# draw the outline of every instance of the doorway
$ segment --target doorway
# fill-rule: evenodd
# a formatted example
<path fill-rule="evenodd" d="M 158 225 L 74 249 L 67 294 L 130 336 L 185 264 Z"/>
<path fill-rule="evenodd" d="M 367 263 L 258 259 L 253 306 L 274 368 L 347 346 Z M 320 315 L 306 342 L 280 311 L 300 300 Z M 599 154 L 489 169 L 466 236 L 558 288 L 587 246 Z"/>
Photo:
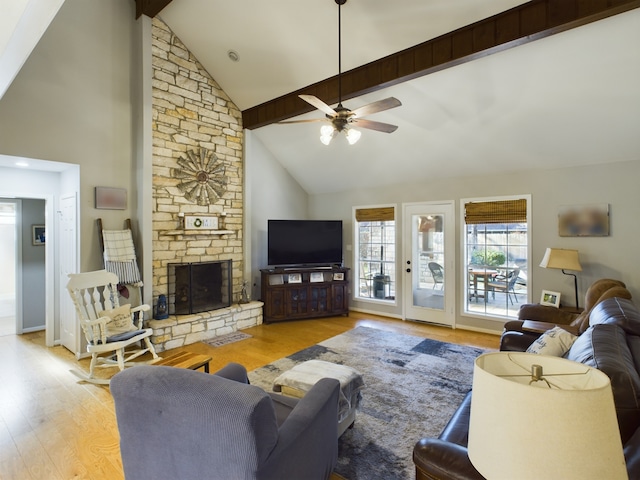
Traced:
<path fill-rule="evenodd" d="M 17 276 L 17 334 L 40 330 L 43 326 L 42 319 L 44 315 L 45 339 L 46 346 L 53 346 L 60 342 L 60 307 L 58 292 L 63 291 L 65 283 L 60 283 L 57 275 L 60 270 L 58 220 L 62 192 L 78 193 L 80 182 L 80 166 L 65 163 L 0 155 L 0 162 L 3 172 L 0 178 L 0 197 L 10 200 L 19 200 L 22 206 L 17 218 L 22 233 L 20 243 L 22 250 L 18 257 Z M 32 271 L 23 267 L 28 263 L 22 260 L 23 256 L 30 253 L 43 256 L 44 271 L 38 270 L 34 281 L 27 274 L 32 275 Z M 40 202 L 40 218 L 23 218 L 28 214 L 26 205 L 34 201 Z M 33 243 L 32 230 L 34 226 L 45 226 L 46 234 L 46 241 Z M 33 315 L 30 311 L 36 307 L 45 309 L 43 314 Z M 28 293 L 22 290 L 35 288 L 37 282 L 40 291 Z M 77 264 L 79 250 L 70 253 Z M 44 283 L 44 287 L 40 287 L 40 282 Z M 24 298 L 30 299 L 27 303 Z"/>
<path fill-rule="evenodd" d="M 454 234 L 454 206 L 452 201 L 432 203 L 408 204 L 403 206 L 405 277 L 404 293 L 405 319 L 415 320 L 451 326 L 455 325 L 454 304 L 454 275 L 455 269 Z"/>
<path fill-rule="evenodd" d="M 17 331 L 17 303 L 16 299 L 17 293 L 17 280 L 18 238 L 17 214 L 19 205 L 17 201 L 0 199 L 0 271 L 2 271 L 3 280 L 0 284 L 0 336 L 5 335 L 15 335 Z"/>

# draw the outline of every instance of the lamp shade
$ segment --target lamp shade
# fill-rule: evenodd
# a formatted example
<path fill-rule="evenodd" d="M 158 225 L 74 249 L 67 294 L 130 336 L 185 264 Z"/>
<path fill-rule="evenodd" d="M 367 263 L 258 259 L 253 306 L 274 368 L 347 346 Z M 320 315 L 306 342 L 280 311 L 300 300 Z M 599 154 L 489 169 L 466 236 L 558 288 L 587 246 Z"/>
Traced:
<path fill-rule="evenodd" d="M 556 357 L 516 352 L 496 352 L 482 355 L 475 360 L 468 449 L 469 458 L 476 469 L 487 479 L 626 479 L 627 473 L 609 378 L 602 372 L 579 363 Z M 533 371 L 542 374 L 540 381 L 532 380 L 532 365 L 541 366 Z"/>
<path fill-rule="evenodd" d="M 550 248 L 547 248 L 544 256 L 539 266 L 544 268 L 567 269 L 567 270 L 582 271 L 581 265 L 579 261 L 579 257 L 578 250 Z"/>

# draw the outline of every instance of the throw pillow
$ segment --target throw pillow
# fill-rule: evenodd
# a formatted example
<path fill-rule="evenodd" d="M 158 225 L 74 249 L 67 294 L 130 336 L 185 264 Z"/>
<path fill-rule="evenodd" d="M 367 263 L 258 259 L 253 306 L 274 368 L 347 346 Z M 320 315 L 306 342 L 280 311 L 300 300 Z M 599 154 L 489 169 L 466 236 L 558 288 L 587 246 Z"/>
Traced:
<path fill-rule="evenodd" d="M 106 315 L 112 319 L 106 324 L 107 334 L 108 337 L 130 331 L 136 330 L 132 320 L 130 304 L 126 304 L 117 308 L 109 310 L 101 311 L 97 314 L 101 317 Z"/>
<path fill-rule="evenodd" d="M 558 326 L 557 326 L 543 333 L 535 342 L 532 343 L 526 351 L 527 353 L 531 353 L 562 357 L 571 347 L 577 338 L 578 337 Z"/>

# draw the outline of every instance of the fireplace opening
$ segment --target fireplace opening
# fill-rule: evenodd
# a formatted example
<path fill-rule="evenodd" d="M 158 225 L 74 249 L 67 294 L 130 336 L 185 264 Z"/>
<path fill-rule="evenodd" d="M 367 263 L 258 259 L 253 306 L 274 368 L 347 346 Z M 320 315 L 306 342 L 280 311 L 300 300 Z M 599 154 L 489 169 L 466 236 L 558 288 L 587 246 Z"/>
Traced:
<path fill-rule="evenodd" d="M 231 260 L 191 263 L 168 263 L 168 293 L 169 313 L 174 315 L 191 314 L 224 308 L 231 306 L 232 290 L 232 270 Z"/>

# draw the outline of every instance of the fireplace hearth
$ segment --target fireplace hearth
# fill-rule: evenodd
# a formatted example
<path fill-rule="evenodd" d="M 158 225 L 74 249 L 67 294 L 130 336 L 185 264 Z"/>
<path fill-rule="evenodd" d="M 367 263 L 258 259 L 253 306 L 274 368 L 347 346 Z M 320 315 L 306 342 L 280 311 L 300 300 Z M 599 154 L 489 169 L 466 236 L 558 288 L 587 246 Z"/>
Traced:
<path fill-rule="evenodd" d="M 232 265 L 231 260 L 191 263 L 168 263 L 168 293 L 169 313 L 173 315 L 185 315 L 225 308 L 231 306 L 232 290 Z"/>

